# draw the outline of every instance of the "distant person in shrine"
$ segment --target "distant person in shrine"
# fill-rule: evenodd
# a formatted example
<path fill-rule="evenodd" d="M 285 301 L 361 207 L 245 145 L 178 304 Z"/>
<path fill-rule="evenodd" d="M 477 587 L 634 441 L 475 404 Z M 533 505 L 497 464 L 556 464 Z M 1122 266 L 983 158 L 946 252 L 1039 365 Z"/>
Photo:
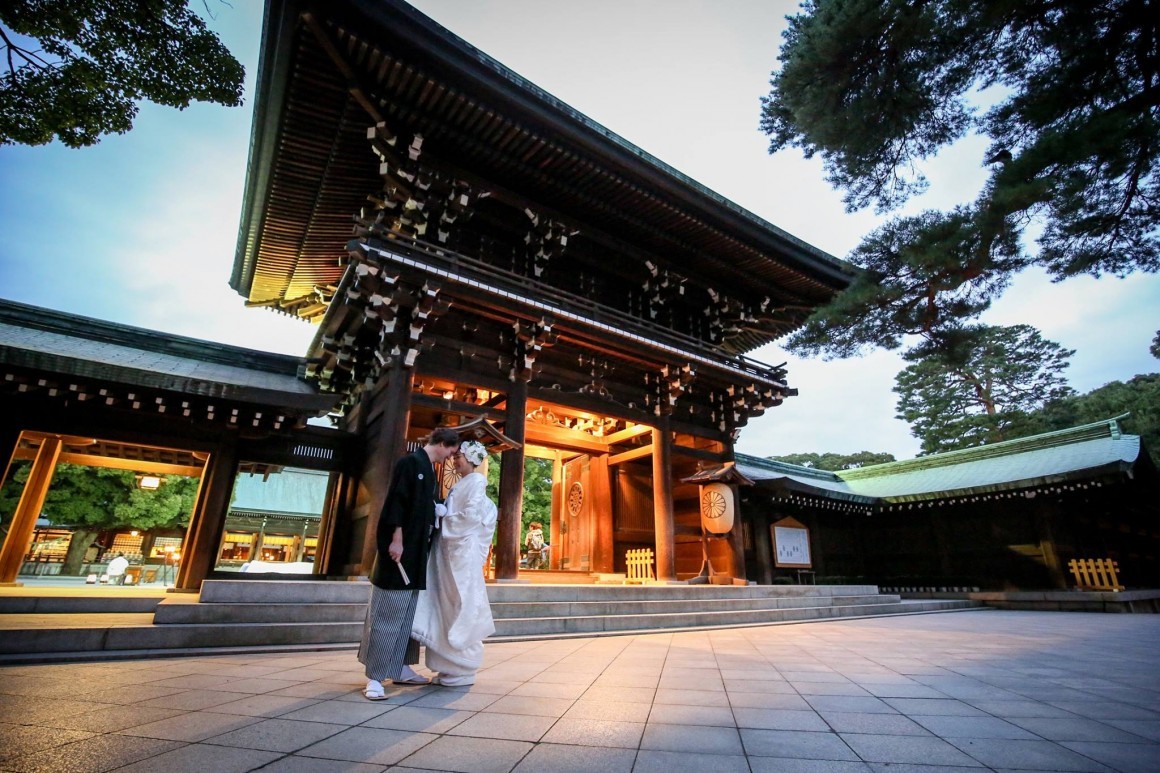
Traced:
<path fill-rule="evenodd" d="M 540 569 L 544 567 L 547 548 L 541 523 L 532 521 L 529 525 L 529 529 L 525 539 L 528 569 Z"/>

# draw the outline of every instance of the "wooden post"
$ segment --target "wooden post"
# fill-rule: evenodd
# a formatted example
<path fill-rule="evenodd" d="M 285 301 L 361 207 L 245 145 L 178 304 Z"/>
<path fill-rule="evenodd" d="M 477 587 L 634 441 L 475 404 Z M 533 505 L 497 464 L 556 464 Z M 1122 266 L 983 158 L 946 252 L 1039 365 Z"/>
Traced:
<path fill-rule="evenodd" d="M 732 565 L 730 569 L 731 576 L 737 579 L 747 579 L 744 554 L 744 538 L 741 514 L 741 498 L 738 484 L 728 484 L 732 492 L 734 507 L 734 518 L 733 527 L 728 538 Z"/>
<path fill-rule="evenodd" d="M 676 581 L 675 560 L 675 534 L 672 492 L 671 445 L 670 421 L 668 415 L 661 415 L 652 432 L 653 457 L 653 489 L 656 550 L 656 570 L 658 582 Z"/>
<path fill-rule="evenodd" d="M 61 436 L 47 435 L 43 439 L 35 457 L 29 476 L 11 521 L 6 539 L 0 553 L 0 584 L 10 584 L 15 582 L 32 539 L 36 522 L 39 516 L 63 446 Z"/>
<path fill-rule="evenodd" d="M 562 513 L 564 508 L 563 467 L 561 453 L 558 449 L 554 451 L 552 474 L 552 492 L 551 521 L 549 559 L 549 570 L 560 570 L 560 552 L 557 548 L 557 540 L 559 548 L 563 548 L 563 539 L 561 529 Z"/>
<path fill-rule="evenodd" d="M 524 484 L 524 450 L 527 397 L 527 381 L 518 378 L 513 382 L 507 398 L 507 416 L 503 433 L 522 447 L 502 452 L 501 457 L 499 508 L 495 562 L 495 579 L 500 580 L 517 580 L 519 567 L 519 540 L 522 523 L 522 500 Z"/>
<path fill-rule="evenodd" d="M 393 357 L 387 384 L 381 395 L 383 409 L 379 421 L 377 436 L 367 442 L 377 444 L 378 448 L 367 455 L 369 462 L 363 473 L 363 481 L 373 493 L 367 513 L 367 524 L 361 549 L 360 569 L 362 574 L 370 574 L 377 551 L 377 523 L 389 489 L 395 463 L 406 453 L 407 432 L 410 424 L 411 396 L 414 385 L 414 370 L 405 367 L 401 357 Z"/>
<path fill-rule="evenodd" d="M 184 541 L 175 586 L 178 590 L 197 591 L 215 565 L 219 554 L 215 549 L 219 545 L 233 488 L 238 462 L 238 452 L 234 441 L 230 439 L 211 452 L 200 479 L 191 522 Z"/>
<path fill-rule="evenodd" d="M 754 549 L 758 582 L 763 585 L 771 585 L 773 577 L 773 561 L 772 542 L 770 534 L 770 519 L 767 511 L 754 509 L 751 520 L 751 527 L 753 531 Z"/>

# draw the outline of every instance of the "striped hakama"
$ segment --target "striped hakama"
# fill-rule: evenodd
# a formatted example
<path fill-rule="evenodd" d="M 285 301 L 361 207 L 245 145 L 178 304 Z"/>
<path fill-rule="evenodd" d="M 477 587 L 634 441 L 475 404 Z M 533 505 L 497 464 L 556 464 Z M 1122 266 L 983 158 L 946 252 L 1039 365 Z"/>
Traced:
<path fill-rule="evenodd" d="M 400 676 L 403 666 L 418 664 L 420 643 L 410 637 L 418 600 L 419 590 L 385 590 L 372 585 L 372 592 L 358 655 L 358 661 L 364 664 L 367 678 L 379 681 L 393 680 Z"/>

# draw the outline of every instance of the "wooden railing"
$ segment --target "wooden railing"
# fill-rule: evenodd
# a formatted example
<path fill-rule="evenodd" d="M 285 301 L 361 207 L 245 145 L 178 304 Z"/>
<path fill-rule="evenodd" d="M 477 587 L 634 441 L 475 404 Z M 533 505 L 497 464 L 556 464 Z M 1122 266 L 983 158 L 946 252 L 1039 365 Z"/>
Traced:
<path fill-rule="evenodd" d="M 648 548 L 630 550 L 626 551 L 626 583 L 647 583 L 656 580 L 653 568 L 653 550 Z"/>
<path fill-rule="evenodd" d="M 1077 588 L 1093 590 L 1123 590 L 1125 586 L 1120 584 L 1117 575 L 1118 563 L 1110 559 L 1071 559 L 1068 567 L 1076 578 Z"/>

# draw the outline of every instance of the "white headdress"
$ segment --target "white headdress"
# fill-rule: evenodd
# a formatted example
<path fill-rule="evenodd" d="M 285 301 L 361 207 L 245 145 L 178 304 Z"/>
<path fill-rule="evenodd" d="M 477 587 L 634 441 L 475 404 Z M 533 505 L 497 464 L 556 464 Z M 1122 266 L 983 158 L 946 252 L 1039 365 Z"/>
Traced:
<path fill-rule="evenodd" d="M 460 453 L 474 466 L 479 466 L 487 456 L 486 448 L 480 442 L 473 440 L 463 441 L 460 447 Z"/>

